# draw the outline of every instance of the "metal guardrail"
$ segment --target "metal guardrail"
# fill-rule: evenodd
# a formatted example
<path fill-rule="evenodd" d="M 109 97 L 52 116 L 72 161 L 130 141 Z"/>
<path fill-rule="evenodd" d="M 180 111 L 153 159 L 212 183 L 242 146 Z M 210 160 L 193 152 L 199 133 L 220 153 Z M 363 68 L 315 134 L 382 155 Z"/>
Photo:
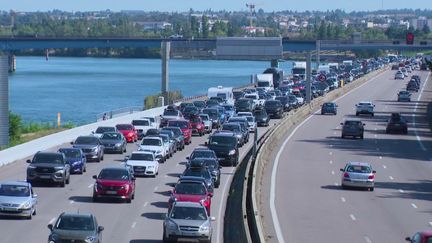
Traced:
<path fill-rule="evenodd" d="M 118 109 L 112 110 L 100 113 L 96 115 L 96 121 L 99 121 L 111 119 L 113 118 L 122 116 L 135 113 L 138 112 L 144 111 L 144 109 L 143 107 L 133 106 L 131 107 L 120 108 Z"/>

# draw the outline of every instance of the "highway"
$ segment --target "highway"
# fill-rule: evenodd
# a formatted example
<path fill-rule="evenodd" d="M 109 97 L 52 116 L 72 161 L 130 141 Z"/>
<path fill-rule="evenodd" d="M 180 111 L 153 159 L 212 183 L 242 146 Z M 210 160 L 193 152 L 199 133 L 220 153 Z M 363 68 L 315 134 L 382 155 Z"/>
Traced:
<path fill-rule="evenodd" d="M 282 242 L 306 243 L 315 241 L 324 242 L 348 242 L 352 243 L 391 242 L 404 242 L 405 237 L 432 227 L 432 139 L 426 117 L 427 104 L 432 100 L 432 83 L 428 72 L 416 71 L 412 73 L 421 75 L 421 92 L 413 94 L 411 103 L 397 101 L 397 92 L 405 88 L 408 78 L 403 81 L 393 79 L 395 71 L 387 71 L 335 101 L 339 105 L 337 116 L 313 114 L 295 128 L 291 134 L 287 135 L 278 148 L 274 148 L 271 159 L 278 165 L 265 168 L 263 191 L 261 195 L 263 222 L 267 242 Z M 342 190 L 340 186 L 341 176 L 339 169 L 344 167 L 348 161 L 358 161 L 369 162 L 377 172 L 376 177 L 375 191 L 357 190 Z M 355 103 L 369 100 L 375 103 L 375 117 L 361 116 L 362 121 L 366 123 L 364 140 L 341 139 L 340 123 L 347 117 L 355 117 Z M 400 112 L 410 121 L 408 135 L 385 134 L 386 121 L 392 112 Z M 273 184 L 271 178 L 272 174 L 275 175 Z M 274 204 L 270 199 L 274 195 Z"/>
<path fill-rule="evenodd" d="M 186 158 L 195 147 L 204 144 L 208 137 L 208 135 L 201 137 L 193 137 L 191 145 L 186 146 L 185 150 L 179 151 L 171 158 L 159 167 L 159 175 L 155 178 L 137 178 L 137 184 L 135 198 L 131 204 L 116 202 L 105 202 L 92 203 L 93 182 L 92 175 L 97 175 L 103 167 L 121 163 L 126 155 L 128 155 L 137 148 L 135 144 L 129 144 L 125 155 L 113 154 L 105 154 L 105 159 L 100 163 L 92 162 L 88 164 L 87 172 L 82 175 L 71 175 L 71 183 L 64 188 L 48 186 L 35 187 L 35 192 L 38 196 L 37 214 L 31 221 L 23 219 L 9 218 L 2 218 L 0 222 L 1 242 L 9 243 L 18 242 L 46 242 L 49 234 L 48 224 L 53 222 L 61 212 L 89 212 L 95 215 L 100 225 L 104 226 L 103 237 L 103 243 L 125 243 L 161 242 L 163 217 L 167 211 L 169 196 L 173 186 L 184 169 Z M 223 217 L 225 209 L 227 194 L 235 169 L 230 167 L 223 167 L 220 188 L 215 189 L 215 195 L 212 200 L 212 215 L 217 218 L 213 224 L 213 242 L 223 242 Z M 25 180 L 27 163 L 24 162 L 27 158 L 3 167 L 0 173 L 1 180 Z M 252 145 L 252 138 L 248 144 L 243 146 L 240 150 L 241 159 L 245 156 L 247 151 Z M 63 144 L 48 151 L 55 151 L 60 147 L 70 147 L 70 144 Z M 267 128 L 259 128 L 258 134 L 262 135 Z M 271 120 L 271 126 L 276 121 Z"/>

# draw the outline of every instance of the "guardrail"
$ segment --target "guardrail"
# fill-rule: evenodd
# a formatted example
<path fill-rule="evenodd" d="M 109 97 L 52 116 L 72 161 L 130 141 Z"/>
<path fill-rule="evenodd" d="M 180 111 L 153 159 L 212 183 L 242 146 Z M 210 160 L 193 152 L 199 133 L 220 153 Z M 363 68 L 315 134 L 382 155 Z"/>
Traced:
<path fill-rule="evenodd" d="M 96 115 L 96 121 L 100 121 L 110 119 L 117 117 L 123 116 L 128 114 L 132 114 L 137 112 L 141 112 L 145 110 L 144 109 L 143 107 L 135 106 L 130 106 L 132 107 L 128 107 L 116 109 L 100 113 Z"/>

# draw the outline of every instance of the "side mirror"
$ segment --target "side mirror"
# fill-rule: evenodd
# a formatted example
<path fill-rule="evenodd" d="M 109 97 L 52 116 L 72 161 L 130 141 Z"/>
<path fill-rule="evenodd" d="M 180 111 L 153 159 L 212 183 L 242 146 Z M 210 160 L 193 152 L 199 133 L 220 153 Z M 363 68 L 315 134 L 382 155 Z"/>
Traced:
<path fill-rule="evenodd" d="M 98 226 L 98 232 L 100 232 L 104 230 L 104 227 L 102 226 Z"/>
<path fill-rule="evenodd" d="M 97 179 L 97 175 L 93 175 L 92 177 L 93 179 Z"/>
<path fill-rule="evenodd" d="M 47 227 L 52 231 L 53 229 L 53 225 L 51 224 L 50 223 Z"/>
<path fill-rule="evenodd" d="M 376 173 L 375 169 L 374 171 L 372 171 L 373 174 L 377 174 Z"/>
<path fill-rule="evenodd" d="M 340 123 L 340 125 L 343 125 L 343 123 Z"/>
<path fill-rule="evenodd" d="M 93 134 L 95 134 L 95 131 L 90 132 Z"/>
<path fill-rule="evenodd" d="M 72 145 L 75 143 L 73 141 L 69 143 Z"/>
<path fill-rule="evenodd" d="M 342 168 L 339 170 L 342 172 L 344 172 L 344 169 Z"/>
<path fill-rule="evenodd" d="M 365 122 L 364 124 L 363 122 L 363 126 L 366 126 Z"/>
<path fill-rule="evenodd" d="M 188 156 L 187 155 L 186 160 L 189 160 L 191 158 Z"/>
<path fill-rule="evenodd" d="M 34 195 L 31 197 L 36 198 L 39 196 L 37 194 L 32 194 Z"/>
<path fill-rule="evenodd" d="M 205 142 L 204 145 L 207 146 L 208 146 L 208 142 Z"/>
<path fill-rule="evenodd" d="M 212 216 L 213 217 L 210 217 L 211 222 L 212 221 L 215 221 L 216 219 L 216 218 Z"/>
<path fill-rule="evenodd" d="M 27 160 L 26 163 L 31 163 L 31 160 Z"/>

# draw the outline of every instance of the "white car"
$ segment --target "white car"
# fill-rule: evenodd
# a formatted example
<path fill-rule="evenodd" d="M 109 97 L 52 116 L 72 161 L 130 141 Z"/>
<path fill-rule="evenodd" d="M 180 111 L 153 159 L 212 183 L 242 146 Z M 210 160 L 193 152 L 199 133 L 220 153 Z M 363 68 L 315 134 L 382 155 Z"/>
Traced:
<path fill-rule="evenodd" d="M 199 115 L 203 122 L 205 127 L 205 129 L 207 133 L 211 133 L 212 131 L 213 126 L 212 122 L 207 114 L 199 114 Z"/>
<path fill-rule="evenodd" d="M 156 177 L 157 174 L 158 176 L 158 168 L 159 164 L 154 155 L 154 153 L 145 151 L 134 151 L 136 152 L 132 152 L 131 157 L 127 156 L 126 159 L 126 165 L 132 167 L 135 176 L 151 176 Z"/>
<path fill-rule="evenodd" d="M 405 75 L 401 72 L 403 71 L 397 71 L 395 75 L 395 80 L 399 79 L 403 80 L 405 77 Z"/>
<path fill-rule="evenodd" d="M 153 152 L 157 161 L 162 163 L 166 161 L 168 152 L 165 147 L 163 141 L 161 137 L 151 136 L 147 137 L 144 137 L 138 145 L 138 150 L 141 151 Z"/>
<path fill-rule="evenodd" d="M 148 129 L 154 128 L 150 120 L 149 119 L 141 118 L 143 119 L 138 119 L 132 120 L 132 126 L 133 124 L 136 130 L 137 130 L 138 136 L 140 139 L 145 136 L 146 133 Z"/>
<path fill-rule="evenodd" d="M 157 129 L 161 126 L 160 125 L 159 117 L 142 117 L 142 119 L 147 119 L 151 122 L 151 126 L 156 129 Z"/>
<path fill-rule="evenodd" d="M 119 132 L 117 128 L 114 126 L 101 126 L 99 127 L 94 131 L 92 133 L 95 137 L 100 138 L 101 138 L 104 133 L 107 132 Z"/>
<path fill-rule="evenodd" d="M 374 114 L 374 109 L 375 105 L 372 102 L 368 101 L 363 101 L 356 104 L 356 116 L 359 116 L 361 114 L 370 114 L 373 118 Z"/>
<path fill-rule="evenodd" d="M 24 217 L 28 219 L 31 219 L 33 215 L 37 215 L 36 214 L 37 195 L 33 191 L 31 184 L 27 182 L 23 181 L 7 181 L 5 182 L 0 182 L 0 207 L 1 205 L 0 215 L 5 216 L 20 217 Z"/>
<path fill-rule="evenodd" d="M 248 124 L 249 132 L 256 132 L 257 128 L 257 123 L 255 118 L 252 113 L 253 112 L 239 112 L 235 115 L 241 117 L 246 117 L 248 121 Z"/>

